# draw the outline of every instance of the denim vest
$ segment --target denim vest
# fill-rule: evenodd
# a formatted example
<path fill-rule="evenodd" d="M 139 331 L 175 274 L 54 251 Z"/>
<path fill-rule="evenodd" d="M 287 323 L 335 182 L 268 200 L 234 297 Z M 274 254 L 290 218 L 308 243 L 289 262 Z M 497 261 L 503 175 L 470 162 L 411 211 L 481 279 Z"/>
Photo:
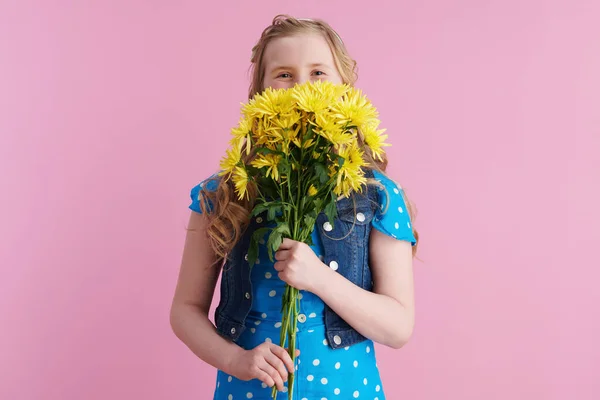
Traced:
<path fill-rule="evenodd" d="M 377 192 L 373 187 L 363 186 L 363 193 L 355 193 L 349 198 L 342 198 L 336 202 L 338 217 L 330 224 L 326 215 L 321 212 L 317 217 L 316 226 L 323 248 L 323 262 L 329 266 L 334 260 L 338 266 L 337 272 L 356 285 L 371 292 L 373 285 L 369 261 L 369 237 L 371 229 L 371 222 L 375 214 L 375 209 L 379 206 Z M 250 279 L 250 267 L 246 257 L 252 233 L 257 229 L 266 225 L 266 218 L 252 218 L 245 232 L 230 253 L 224 265 L 221 277 L 220 301 L 215 313 L 215 320 L 218 333 L 233 341 L 237 340 L 246 328 L 244 323 L 252 305 L 252 285 Z M 324 318 L 327 337 L 330 348 L 336 349 L 364 341 L 366 338 L 348 324 L 326 305 Z M 365 168 L 365 175 L 368 179 L 373 177 L 372 171 Z"/>

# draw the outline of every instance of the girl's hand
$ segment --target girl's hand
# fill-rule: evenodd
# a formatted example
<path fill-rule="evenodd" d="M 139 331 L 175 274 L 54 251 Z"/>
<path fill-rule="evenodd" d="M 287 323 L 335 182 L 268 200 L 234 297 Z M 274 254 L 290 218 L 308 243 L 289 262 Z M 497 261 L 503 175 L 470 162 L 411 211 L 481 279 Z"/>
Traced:
<path fill-rule="evenodd" d="M 300 290 L 314 291 L 315 284 L 321 280 L 321 275 L 327 268 L 308 245 L 304 243 L 285 238 L 275 255 L 277 261 L 274 265 L 275 270 L 279 272 L 278 277 L 288 284 Z"/>
<path fill-rule="evenodd" d="M 228 373 L 241 380 L 246 381 L 254 379 L 258 379 L 270 387 L 276 386 L 279 391 L 284 391 L 284 383 L 288 378 L 288 373 L 292 373 L 294 369 L 292 360 L 287 351 L 283 348 L 270 342 L 265 342 L 250 350 L 245 350 L 241 348 L 237 356 L 231 360 L 231 366 Z M 296 350 L 296 355 L 300 354 L 300 350 Z"/>

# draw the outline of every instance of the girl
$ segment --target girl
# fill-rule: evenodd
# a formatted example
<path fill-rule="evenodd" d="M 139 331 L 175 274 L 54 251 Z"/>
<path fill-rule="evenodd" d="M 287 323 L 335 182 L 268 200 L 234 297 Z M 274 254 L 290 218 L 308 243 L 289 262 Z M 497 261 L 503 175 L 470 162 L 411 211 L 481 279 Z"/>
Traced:
<path fill-rule="evenodd" d="M 373 341 L 397 349 L 404 345 L 412 334 L 414 320 L 412 259 L 416 251 L 417 234 L 411 223 L 412 211 L 401 189 L 384 174 L 387 161 L 375 161 L 365 146 L 365 157 L 370 166 L 365 172 L 368 182 L 363 191 L 337 201 L 338 217 L 332 225 L 323 214 L 318 217 L 313 236 L 313 247 L 286 238 L 275 255 L 276 262 L 270 262 L 263 242 L 255 265 L 248 265 L 246 254 L 251 233 L 264 223 L 261 217 L 249 218 L 253 199 L 238 201 L 230 182 L 221 182 L 217 173 L 191 190 L 191 213 L 179 278 L 171 310 L 171 324 L 175 333 L 197 356 L 218 369 L 214 399 L 271 399 L 271 386 L 286 393 L 288 373 L 296 371 L 294 399 L 306 400 L 341 398 L 385 399 L 375 356 Z M 289 88 L 304 81 L 321 79 L 352 85 L 355 81 L 355 62 L 350 58 L 340 37 L 323 21 L 277 16 L 265 30 L 253 50 L 251 62 L 253 74 L 249 97 L 267 88 Z M 298 321 L 296 366 L 279 343 L 281 320 L 281 298 L 286 282 L 302 291 Z M 208 315 L 216 283 L 222 270 L 220 300 L 215 316 L 216 326 L 211 323 Z"/>

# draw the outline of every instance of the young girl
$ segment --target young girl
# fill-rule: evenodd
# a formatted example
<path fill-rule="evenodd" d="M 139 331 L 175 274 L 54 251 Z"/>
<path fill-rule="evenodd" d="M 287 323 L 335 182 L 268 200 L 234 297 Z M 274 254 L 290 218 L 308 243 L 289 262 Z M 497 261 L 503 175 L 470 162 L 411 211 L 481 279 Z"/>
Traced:
<path fill-rule="evenodd" d="M 414 320 L 412 259 L 416 251 L 417 234 L 411 223 L 412 211 L 401 189 L 384 174 L 387 161 L 375 161 L 365 146 L 365 157 L 370 166 L 365 172 L 368 182 L 363 191 L 337 201 L 338 217 L 332 225 L 322 213 L 318 218 L 312 238 L 313 247 L 286 238 L 275 255 L 276 262 L 270 262 L 263 240 L 255 266 L 247 263 L 248 240 L 254 230 L 265 222 L 261 217 L 249 218 L 252 201 L 237 199 L 230 182 L 222 182 L 216 173 L 191 190 L 191 213 L 180 273 L 171 311 L 171 324 L 176 335 L 200 358 L 218 369 L 214 400 L 271 399 L 271 386 L 286 393 L 288 373 L 295 371 L 294 398 L 301 400 L 334 399 L 385 399 L 375 356 L 373 341 L 397 349 L 404 345 L 412 334 Z M 267 88 L 287 88 L 309 80 L 325 80 L 352 85 L 356 78 L 354 61 L 350 58 L 340 37 L 323 21 L 277 16 L 265 30 L 252 52 L 253 75 L 249 97 Z M 279 343 L 281 320 L 281 298 L 286 282 L 302 291 L 298 319 L 296 366 Z M 215 316 L 216 326 L 211 323 L 208 315 L 217 280 L 222 270 L 220 300 Z"/>

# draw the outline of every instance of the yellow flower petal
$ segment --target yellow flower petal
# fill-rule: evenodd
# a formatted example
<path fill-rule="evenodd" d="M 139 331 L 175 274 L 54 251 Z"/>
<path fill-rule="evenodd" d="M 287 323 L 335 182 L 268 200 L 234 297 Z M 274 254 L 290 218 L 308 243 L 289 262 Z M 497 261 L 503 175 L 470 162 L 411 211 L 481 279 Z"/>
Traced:
<path fill-rule="evenodd" d="M 363 152 L 358 146 L 356 142 L 354 142 L 350 145 L 341 147 L 339 154 L 344 160 L 343 165 L 337 169 L 337 176 L 336 185 L 333 192 L 338 195 L 343 195 L 346 197 L 350 196 L 351 191 L 362 191 L 362 186 L 367 182 L 362 168 L 367 165 L 366 164 L 363 158 Z"/>
<path fill-rule="evenodd" d="M 390 144 L 384 142 L 388 135 L 384 135 L 385 129 L 378 130 L 376 125 L 368 125 L 361 130 L 364 136 L 365 144 L 369 147 L 374 158 L 380 161 L 383 161 L 383 154 L 386 154 L 382 147 L 390 146 Z"/>
<path fill-rule="evenodd" d="M 245 138 L 234 138 L 231 142 L 231 147 L 226 150 L 226 156 L 221 159 L 220 166 L 222 171 L 218 174 L 221 175 L 231 174 L 235 168 L 241 161 L 241 153 L 242 147 L 244 143 Z"/>
<path fill-rule="evenodd" d="M 232 179 L 234 183 L 236 191 L 238 195 L 238 199 L 242 200 L 244 197 L 248 197 L 248 193 L 247 189 L 248 183 L 248 175 L 246 169 L 242 167 L 238 166 L 234 168 Z"/>
<path fill-rule="evenodd" d="M 278 182 L 279 178 L 279 172 L 278 167 L 281 156 L 274 154 L 259 154 L 251 163 L 251 165 L 257 168 L 267 167 L 266 176 L 271 178 Z"/>
<path fill-rule="evenodd" d="M 362 126 L 366 123 L 369 122 L 378 117 L 378 112 L 368 99 L 363 95 L 361 90 L 352 87 L 343 97 L 340 101 L 334 104 L 331 108 L 331 110 L 336 118 L 338 118 L 338 123 L 343 124 L 349 124 L 355 126 Z"/>

